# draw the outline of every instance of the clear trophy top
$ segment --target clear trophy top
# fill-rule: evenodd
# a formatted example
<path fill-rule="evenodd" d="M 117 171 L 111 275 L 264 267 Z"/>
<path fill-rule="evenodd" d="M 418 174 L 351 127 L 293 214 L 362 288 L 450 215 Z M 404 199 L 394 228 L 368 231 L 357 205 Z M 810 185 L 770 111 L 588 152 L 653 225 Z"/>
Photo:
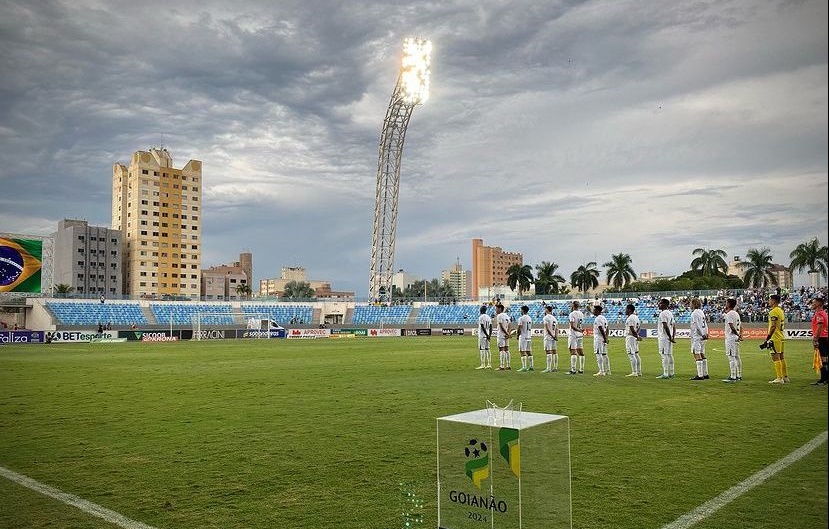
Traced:
<path fill-rule="evenodd" d="M 502 408 L 487 400 L 487 408 L 438 418 L 439 421 L 446 421 L 459 422 L 484 426 L 492 426 L 507 427 L 519 430 L 528 428 L 551 422 L 569 419 L 566 416 L 522 411 L 520 402 L 517 407 L 513 406 L 512 401 L 506 406 Z"/>

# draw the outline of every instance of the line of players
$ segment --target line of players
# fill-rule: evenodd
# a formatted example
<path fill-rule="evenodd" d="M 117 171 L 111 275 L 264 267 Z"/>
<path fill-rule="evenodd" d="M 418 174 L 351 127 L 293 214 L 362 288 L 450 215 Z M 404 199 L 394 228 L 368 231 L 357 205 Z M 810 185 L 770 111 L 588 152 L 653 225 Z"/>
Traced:
<path fill-rule="evenodd" d="M 498 370 L 511 370 L 511 356 L 509 350 L 509 338 L 517 333 L 522 367 L 516 371 L 535 371 L 532 350 L 532 321 L 527 305 L 522 306 L 515 330 L 511 328 L 512 318 L 505 312 L 503 304 L 497 304 L 494 323 L 500 358 Z M 729 362 L 730 374 L 723 382 L 736 382 L 742 380 L 742 364 L 738 345 L 742 339 L 741 320 L 736 308 L 737 302 L 733 298 L 727 300 L 724 322 L 725 328 L 725 353 Z M 674 369 L 673 346 L 676 342 L 676 323 L 666 298 L 659 301 L 658 348 L 662 364 L 662 373 L 657 379 L 671 379 L 675 377 Z M 705 355 L 705 343 L 708 338 L 708 326 L 699 298 L 691 301 L 692 312 L 690 328 L 691 340 L 691 351 L 694 357 L 697 373 L 691 380 L 705 380 L 710 378 L 708 371 L 708 361 Z M 570 353 L 570 375 L 584 374 L 584 358 L 583 341 L 585 316 L 578 301 L 574 301 L 569 316 L 568 348 Z M 606 376 L 611 374 L 610 361 L 608 355 L 609 325 L 599 304 L 593 307 L 594 321 L 593 325 L 594 349 L 598 370 L 593 376 Z M 641 323 L 632 304 L 628 304 L 626 308 L 625 335 L 625 349 L 630 361 L 631 371 L 626 377 L 642 377 L 639 349 Z M 545 305 L 545 314 L 543 318 L 543 343 L 546 356 L 546 368 L 541 372 L 558 372 L 557 344 L 558 340 L 558 322 L 552 312 L 553 306 Z M 493 333 L 493 320 L 487 313 L 487 307 L 482 305 L 478 322 L 478 339 L 481 365 L 475 369 L 491 369 L 490 341 Z"/>

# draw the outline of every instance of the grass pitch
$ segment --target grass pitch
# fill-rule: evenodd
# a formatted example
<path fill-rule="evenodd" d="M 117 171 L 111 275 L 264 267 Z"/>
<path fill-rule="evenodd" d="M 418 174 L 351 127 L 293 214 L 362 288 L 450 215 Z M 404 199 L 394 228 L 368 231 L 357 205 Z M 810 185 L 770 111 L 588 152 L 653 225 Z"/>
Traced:
<path fill-rule="evenodd" d="M 537 341 L 535 373 L 475 371 L 478 361 L 475 338 L 457 337 L 299 341 L 276 340 L 207 342 L 0 346 L 0 465 L 160 529 L 233 528 L 325 528 L 382 529 L 403 527 L 401 481 L 425 500 L 423 528 L 435 527 L 435 417 L 482 408 L 486 398 L 503 405 L 511 399 L 523 402 L 525 410 L 568 415 L 571 419 L 574 528 L 658 529 L 801 446 L 827 428 L 827 389 L 808 385 L 814 379 L 809 341 L 786 342 L 792 385 L 769 386 L 773 365 L 755 342 L 743 343 L 744 382 L 724 385 L 728 370 L 719 342 L 708 344 L 712 380 L 692 383 L 694 368 L 687 341 L 676 345 L 677 380 L 655 380 L 661 369 L 654 340 L 642 341 L 643 379 L 624 378 L 630 367 L 620 339 L 611 340 L 612 377 L 592 378 L 596 361 L 588 352 L 585 375 L 543 374 L 544 358 Z M 827 520 L 827 454 L 825 445 L 697 525 L 701 528 L 826 528 Z M 0 477 L 0 528 L 108 528 L 112 525 Z M 569 356 L 561 355 L 560 367 L 569 367 Z M 513 368 L 521 364 L 513 351 Z"/>

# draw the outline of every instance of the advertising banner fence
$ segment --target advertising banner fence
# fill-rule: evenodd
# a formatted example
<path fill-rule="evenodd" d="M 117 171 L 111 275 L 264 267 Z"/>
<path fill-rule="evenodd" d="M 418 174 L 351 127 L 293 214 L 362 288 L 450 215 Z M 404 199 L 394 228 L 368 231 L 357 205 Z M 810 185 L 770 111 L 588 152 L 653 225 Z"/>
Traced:
<path fill-rule="evenodd" d="M 382 329 L 368 329 L 368 337 L 401 337 L 401 329 L 394 329 L 384 328 Z"/>
<path fill-rule="evenodd" d="M 287 336 L 288 339 L 309 339 L 328 338 L 331 333 L 330 329 L 289 329 Z"/>
<path fill-rule="evenodd" d="M 418 328 L 416 329 L 404 329 L 404 336 L 431 336 L 432 332 L 432 328 Z"/>
<path fill-rule="evenodd" d="M 4 344 L 19 343 L 44 343 L 45 339 L 45 333 L 41 331 L 29 331 L 27 330 L 23 331 L 17 330 L 19 331 L 0 331 L 0 343 Z"/>

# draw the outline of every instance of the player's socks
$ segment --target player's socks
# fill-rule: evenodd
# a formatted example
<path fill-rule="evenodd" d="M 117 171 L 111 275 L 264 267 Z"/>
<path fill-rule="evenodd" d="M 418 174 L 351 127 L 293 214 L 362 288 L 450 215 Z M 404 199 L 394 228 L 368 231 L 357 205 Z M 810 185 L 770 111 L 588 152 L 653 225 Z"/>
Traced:
<path fill-rule="evenodd" d="M 697 377 L 702 378 L 703 376 L 703 364 L 702 360 L 697 360 L 695 361 L 697 373 Z"/>
<path fill-rule="evenodd" d="M 774 378 L 778 379 L 783 379 L 781 362 L 782 361 L 778 360 L 773 362 L 776 377 Z"/>
<path fill-rule="evenodd" d="M 669 375 L 669 370 L 668 365 L 667 354 L 661 354 L 662 367 L 663 371 L 663 377 L 667 378 Z"/>
<path fill-rule="evenodd" d="M 524 355 L 521 356 L 522 369 L 527 369 L 527 357 Z"/>
<path fill-rule="evenodd" d="M 635 356 L 632 354 L 628 354 L 630 364 L 631 368 L 631 373 L 635 374 L 636 372 L 635 360 Z"/>
<path fill-rule="evenodd" d="M 534 368 L 534 364 L 533 357 L 532 355 L 528 355 L 528 365 L 530 370 L 533 370 Z"/>
<path fill-rule="evenodd" d="M 736 375 L 738 379 L 742 379 L 742 363 L 741 358 L 739 354 L 738 353 L 735 357 L 736 361 L 736 371 L 737 375 Z"/>
<path fill-rule="evenodd" d="M 546 369 L 548 370 L 552 370 L 553 356 L 552 354 L 547 354 L 546 357 Z"/>
<path fill-rule="evenodd" d="M 638 352 L 634 354 L 635 368 L 635 372 L 639 375 L 641 375 L 641 359 Z"/>
<path fill-rule="evenodd" d="M 595 353 L 596 361 L 599 373 L 603 373 L 603 364 L 602 355 L 599 353 Z"/>
<path fill-rule="evenodd" d="M 675 374 L 675 367 L 674 358 L 672 354 L 672 353 L 666 355 L 667 359 L 668 373 L 669 376 L 674 376 Z"/>
<path fill-rule="evenodd" d="M 505 351 L 505 359 L 506 367 L 509 369 L 511 369 L 511 357 L 509 351 Z"/>
<path fill-rule="evenodd" d="M 787 362 L 785 358 L 784 358 L 780 360 L 781 366 L 781 370 L 782 376 L 784 379 L 788 378 Z"/>
<path fill-rule="evenodd" d="M 582 355 L 580 356 L 578 356 L 579 370 L 581 372 L 585 371 L 584 370 L 585 357 Z"/>
<path fill-rule="evenodd" d="M 577 355 L 573 354 L 571 354 L 570 364 L 571 366 L 571 372 L 575 373 L 576 371 L 577 359 Z"/>
<path fill-rule="evenodd" d="M 505 366 L 505 355 L 504 351 L 499 351 L 500 357 L 500 367 L 504 368 Z"/>
<path fill-rule="evenodd" d="M 605 354 L 606 355 L 602 355 L 603 359 L 604 371 L 607 376 L 611 373 L 609 356 Z"/>
<path fill-rule="evenodd" d="M 558 355 L 559 354 L 555 353 L 551 355 L 553 359 L 552 362 L 553 362 L 552 365 L 553 370 L 557 370 L 558 368 Z"/>
<path fill-rule="evenodd" d="M 486 354 L 485 350 L 481 350 L 480 353 L 480 355 L 481 367 L 485 367 L 486 363 Z"/>
<path fill-rule="evenodd" d="M 709 376 L 708 367 L 708 360 L 707 358 L 703 358 L 702 362 L 703 366 L 703 372 L 702 376 L 707 377 L 705 376 Z"/>

